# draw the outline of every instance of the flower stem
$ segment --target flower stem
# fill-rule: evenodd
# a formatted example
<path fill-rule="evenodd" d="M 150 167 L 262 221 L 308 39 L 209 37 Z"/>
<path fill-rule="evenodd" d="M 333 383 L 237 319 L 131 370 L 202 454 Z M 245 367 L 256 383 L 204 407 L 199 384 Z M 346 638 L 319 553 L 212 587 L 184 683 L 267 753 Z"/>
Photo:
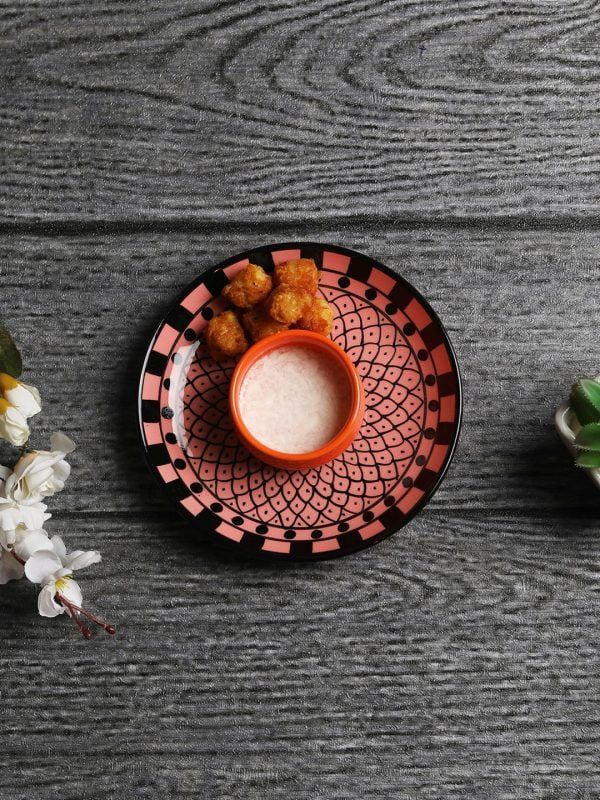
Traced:
<path fill-rule="evenodd" d="M 70 615 L 76 622 L 81 629 L 80 621 L 77 616 L 80 614 L 86 617 L 90 620 L 104 629 L 108 634 L 113 635 L 116 633 L 116 628 L 112 625 L 94 615 L 90 612 L 66 599 L 63 594 L 57 593 L 55 597 L 58 602 L 65 607 Z M 90 629 L 84 626 L 88 632 Z"/>

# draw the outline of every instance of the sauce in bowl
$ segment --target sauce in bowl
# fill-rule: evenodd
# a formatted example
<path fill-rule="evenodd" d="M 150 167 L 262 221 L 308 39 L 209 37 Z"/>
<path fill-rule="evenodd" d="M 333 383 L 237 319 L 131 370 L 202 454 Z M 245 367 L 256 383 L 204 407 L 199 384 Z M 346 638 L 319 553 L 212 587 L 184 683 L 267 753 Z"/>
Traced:
<path fill-rule="evenodd" d="M 348 417 L 352 399 L 350 382 L 343 367 L 324 350 L 288 345 L 266 353 L 248 369 L 240 389 L 239 400 L 239 413 L 249 433 L 259 442 L 270 449 L 289 454 L 302 454 L 320 449 L 339 433 Z"/>
<path fill-rule="evenodd" d="M 365 394 L 358 372 L 348 355 L 332 340 L 319 333 L 302 330 L 289 330 L 262 338 L 244 354 L 234 370 L 229 389 L 229 407 L 232 420 L 239 439 L 252 454 L 267 464 L 287 470 L 315 468 L 332 460 L 350 445 L 358 433 L 365 412 Z"/>

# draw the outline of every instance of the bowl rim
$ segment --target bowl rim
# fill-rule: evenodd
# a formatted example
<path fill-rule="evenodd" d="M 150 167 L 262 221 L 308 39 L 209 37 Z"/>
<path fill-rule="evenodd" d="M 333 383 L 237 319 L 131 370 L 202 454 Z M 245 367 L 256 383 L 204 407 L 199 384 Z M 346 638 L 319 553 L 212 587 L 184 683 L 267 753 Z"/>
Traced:
<path fill-rule="evenodd" d="M 346 352 L 328 337 L 320 333 L 298 329 L 293 329 L 270 335 L 253 344 L 244 354 L 236 366 L 231 379 L 228 394 L 230 415 L 237 433 L 249 450 L 266 462 L 276 466 L 285 465 L 291 469 L 302 469 L 331 460 L 345 450 L 357 435 L 363 420 L 366 402 L 364 388 L 356 367 Z M 336 434 L 319 448 L 301 453 L 288 453 L 270 448 L 251 434 L 244 422 L 239 406 L 240 391 L 244 380 L 248 372 L 255 364 L 272 351 L 286 347 L 302 346 L 328 353 L 343 369 L 347 377 L 351 398 L 350 406 L 346 418 Z"/>

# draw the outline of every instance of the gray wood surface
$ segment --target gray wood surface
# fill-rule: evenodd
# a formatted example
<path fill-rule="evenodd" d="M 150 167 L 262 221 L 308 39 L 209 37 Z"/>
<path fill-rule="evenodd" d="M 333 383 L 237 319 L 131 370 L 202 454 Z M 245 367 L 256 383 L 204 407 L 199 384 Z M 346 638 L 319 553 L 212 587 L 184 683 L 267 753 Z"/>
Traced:
<path fill-rule="evenodd" d="M 176 0 L 104 0 L 93 5 L 74 0 L 3 0 L 0 38 L 3 50 L 3 109 L 5 192 L 0 201 L 0 221 L 167 220 L 317 220 L 363 216 L 421 218 L 597 217 L 599 190 L 597 154 L 599 57 L 596 36 L 600 13 L 596 3 L 585 0 L 555 3 L 544 0 L 431 0 L 427 2 L 352 0 Z"/>
<path fill-rule="evenodd" d="M 597 161 L 598 9 L 595 3 L 310 0 L 269 2 L 14 2 L 0 4 L 2 159 L 0 182 L 0 310 L 22 346 L 29 380 L 41 388 L 46 406 L 34 429 L 40 446 L 57 427 L 78 441 L 70 484 L 51 504 L 49 528 L 77 547 L 99 547 L 105 559 L 80 577 L 87 601 L 120 626 L 117 637 L 81 641 L 65 619 L 46 621 L 36 616 L 34 589 L 22 581 L 0 591 L 0 799 L 126 800 L 138 798 L 389 800 L 595 800 L 600 797 L 598 525 L 600 498 L 584 475 L 576 471 L 553 430 L 551 416 L 576 376 L 598 372 L 597 299 L 600 295 Z M 438 495 L 410 525 L 373 549 L 349 558 L 311 565 L 253 563 L 203 547 L 157 492 L 137 445 L 135 387 L 147 340 L 180 288 L 213 263 L 256 244 L 299 239 L 325 241 L 362 249 L 400 272 L 429 298 L 448 328 L 463 368 L 465 423 L 454 463 Z"/>

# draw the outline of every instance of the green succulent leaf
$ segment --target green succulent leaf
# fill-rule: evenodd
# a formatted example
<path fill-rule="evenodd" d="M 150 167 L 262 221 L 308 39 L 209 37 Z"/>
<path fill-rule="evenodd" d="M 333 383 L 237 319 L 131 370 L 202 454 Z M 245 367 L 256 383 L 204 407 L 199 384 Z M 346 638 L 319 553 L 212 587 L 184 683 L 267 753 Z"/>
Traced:
<path fill-rule="evenodd" d="M 583 450 L 591 450 L 596 452 L 600 452 L 600 423 L 590 423 L 582 427 L 575 439 L 575 446 Z"/>
<path fill-rule="evenodd" d="M 594 451 L 581 451 L 576 458 L 576 465 L 585 468 L 600 468 L 600 452 Z"/>
<path fill-rule="evenodd" d="M 600 422 L 600 383 L 595 380 L 587 378 L 582 378 L 573 385 L 570 398 L 570 405 L 581 425 L 586 425 L 593 422 Z"/>
<path fill-rule="evenodd" d="M 0 372 L 6 373 L 16 378 L 20 377 L 22 370 L 22 361 L 21 356 L 13 340 L 5 326 L 0 323 Z"/>

